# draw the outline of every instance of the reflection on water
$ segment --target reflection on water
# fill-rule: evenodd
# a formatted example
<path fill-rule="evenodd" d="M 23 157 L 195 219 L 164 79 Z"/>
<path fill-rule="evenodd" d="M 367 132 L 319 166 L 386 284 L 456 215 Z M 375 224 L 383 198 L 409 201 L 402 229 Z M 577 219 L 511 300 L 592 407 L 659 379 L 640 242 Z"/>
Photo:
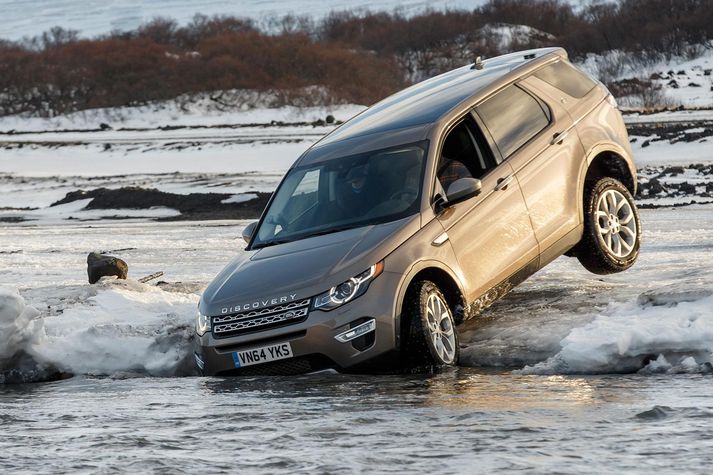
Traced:
<path fill-rule="evenodd" d="M 0 387 L 0 418 L 4 431 L 0 441 L 0 471 L 36 471 L 40 459 L 43 470 L 57 472 L 127 470 L 166 472 L 334 473 L 339 472 L 423 472 L 452 473 L 514 470 L 542 472 L 625 471 L 642 471 L 675 466 L 685 471 L 697 471 L 701 460 L 670 447 L 713 448 L 713 429 L 708 422 L 713 412 L 708 406 L 710 378 L 703 375 L 569 377 L 484 373 L 471 368 L 459 368 L 432 375 L 384 376 L 355 376 L 336 374 L 319 374 L 285 378 L 172 378 L 102 379 L 79 377 L 52 383 Z"/>

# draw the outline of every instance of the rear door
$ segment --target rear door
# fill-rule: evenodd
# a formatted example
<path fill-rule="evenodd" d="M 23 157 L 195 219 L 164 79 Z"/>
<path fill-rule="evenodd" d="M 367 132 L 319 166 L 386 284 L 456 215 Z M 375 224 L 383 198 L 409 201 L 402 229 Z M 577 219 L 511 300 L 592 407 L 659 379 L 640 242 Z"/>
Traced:
<path fill-rule="evenodd" d="M 465 278 L 468 302 L 473 302 L 497 285 L 504 282 L 528 264 L 537 261 L 538 247 L 522 194 L 509 163 L 498 163 L 474 117 L 469 114 L 464 120 L 449 130 L 441 145 L 441 158 L 448 140 L 456 134 L 470 137 L 469 152 L 458 154 L 472 172 L 472 176 L 482 181 L 481 194 L 446 209 L 437 216 L 446 231 Z M 437 182 L 437 193 L 444 193 Z M 501 296 L 493 295 L 492 300 Z"/>
<path fill-rule="evenodd" d="M 540 252 L 544 253 L 553 246 L 556 254 L 571 245 L 570 240 L 577 238 L 573 233 L 571 239 L 565 239 L 557 245 L 558 241 L 577 228 L 579 221 L 580 198 L 577 193 L 579 177 L 583 155 L 583 150 L 569 115 L 562 107 L 555 103 L 547 104 L 528 90 L 526 80 L 514 85 L 510 85 L 476 107 L 477 113 L 491 133 L 504 162 L 510 164 L 521 189 L 528 209 L 536 237 L 540 245 Z"/>

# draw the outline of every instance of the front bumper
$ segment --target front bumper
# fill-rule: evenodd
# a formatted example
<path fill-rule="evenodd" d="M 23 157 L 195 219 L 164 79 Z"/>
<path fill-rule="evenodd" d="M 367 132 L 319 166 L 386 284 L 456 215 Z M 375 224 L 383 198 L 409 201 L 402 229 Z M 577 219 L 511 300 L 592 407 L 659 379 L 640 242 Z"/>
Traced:
<path fill-rule="evenodd" d="M 398 335 L 394 313 L 394 301 L 400 282 L 400 274 L 384 272 L 370 284 L 366 293 L 357 299 L 329 312 L 312 310 L 305 321 L 291 325 L 225 338 L 215 339 L 211 331 L 196 339 L 196 363 L 204 375 L 290 373 L 298 373 L 330 367 L 338 370 L 352 368 L 396 349 L 398 344 Z M 236 369 L 232 353 L 281 342 L 290 342 L 294 358 Z M 370 319 L 375 321 L 375 331 L 350 341 L 340 342 L 335 337 Z"/>

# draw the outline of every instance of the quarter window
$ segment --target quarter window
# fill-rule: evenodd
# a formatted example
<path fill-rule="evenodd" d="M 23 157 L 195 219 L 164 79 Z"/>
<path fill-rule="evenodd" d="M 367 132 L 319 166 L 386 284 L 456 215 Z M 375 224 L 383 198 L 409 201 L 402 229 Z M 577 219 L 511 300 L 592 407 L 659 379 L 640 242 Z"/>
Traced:
<path fill-rule="evenodd" d="M 511 85 L 485 101 L 475 108 L 492 135 L 503 157 L 507 158 L 528 141 L 549 125 L 549 115 L 538 100 L 515 85 Z"/>
<path fill-rule="evenodd" d="M 576 98 L 582 98 L 597 85 L 593 80 L 570 64 L 562 61 L 557 61 L 538 70 L 533 75 L 553 86 L 570 96 Z"/>

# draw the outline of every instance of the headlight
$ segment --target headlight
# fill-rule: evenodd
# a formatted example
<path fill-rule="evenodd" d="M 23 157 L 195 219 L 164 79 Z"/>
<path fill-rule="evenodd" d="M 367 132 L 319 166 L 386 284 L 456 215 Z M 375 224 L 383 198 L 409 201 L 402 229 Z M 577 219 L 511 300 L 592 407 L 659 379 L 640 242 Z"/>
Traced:
<path fill-rule="evenodd" d="M 195 328 L 197 336 L 203 336 L 207 332 L 211 330 L 211 324 L 210 317 L 202 314 L 200 311 L 197 311 Z"/>
<path fill-rule="evenodd" d="M 314 308 L 317 309 L 327 311 L 334 309 L 360 296 L 365 293 L 371 281 L 377 277 L 382 273 L 384 266 L 383 260 L 360 274 L 332 288 L 328 291 L 320 295 L 315 298 Z"/>

